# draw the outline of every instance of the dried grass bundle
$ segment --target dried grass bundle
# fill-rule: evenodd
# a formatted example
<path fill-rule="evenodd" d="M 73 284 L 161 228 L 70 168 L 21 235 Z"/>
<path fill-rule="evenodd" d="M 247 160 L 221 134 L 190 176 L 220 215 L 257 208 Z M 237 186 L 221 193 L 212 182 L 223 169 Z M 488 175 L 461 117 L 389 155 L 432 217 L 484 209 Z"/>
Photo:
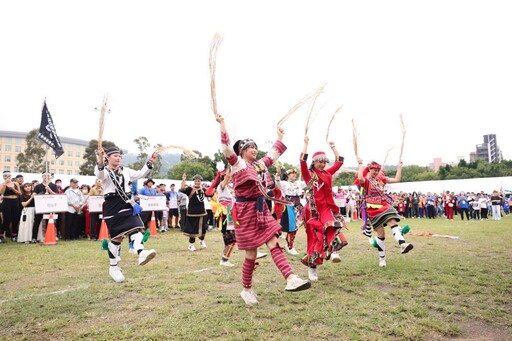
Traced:
<path fill-rule="evenodd" d="M 357 170 L 349 169 L 344 167 L 340 167 L 339 172 L 346 173 L 358 173 L 358 171 Z"/>
<path fill-rule="evenodd" d="M 210 78 L 211 98 L 211 103 L 213 112 L 216 116 L 218 115 L 216 95 L 215 77 L 216 69 L 216 63 L 217 51 L 223 39 L 222 35 L 217 32 L 214 36 L 211 42 L 210 48 L 209 59 Z"/>
<path fill-rule="evenodd" d="M 108 95 L 104 96 L 103 101 L 100 112 L 99 123 L 98 142 L 98 147 L 102 147 L 102 143 L 104 130 L 105 124 L 105 115 L 107 111 L 108 97 Z"/>
<path fill-rule="evenodd" d="M 318 92 L 323 90 L 323 84 L 322 86 L 307 94 L 296 103 L 278 122 L 277 125 L 278 128 L 281 127 L 284 122 L 295 112 Z"/>
<path fill-rule="evenodd" d="M 165 151 L 171 149 L 177 149 L 182 151 L 187 157 L 192 158 L 199 158 L 199 155 L 198 155 L 194 152 L 188 149 L 181 146 L 173 145 L 167 145 L 169 146 L 164 146 L 158 147 L 155 151 L 156 154 L 160 154 Z"/>
<path fill-rule="evenodd" d="M 353 117 L 352 121 L 353 133 L 353 144 L 355 155 L 357 160 L 359 160 L 358 148 L 357 139 L 357 132 L 355 124 L 355 120 Z"/>
<path fill-rule="evenodd" d="M 343 105 L 341 105 L 333 114 L 329 122 L 326 135 L 326 142 L 329 143 L 329 139 L 330 127 L 335 117 L 338 113 L 343 107 Z"/>
<path fill-rule="evenodd" d="M 384 170 L 387 159 L 392 149 L 394 149 L 394 146 L 390 146 L 392 147 L 389 147 L 385 156 L 384 160 L 382 164 L 382 170 Z"/>
<path fill-rule="evenodd" d="M 324 83 L 312 93 L 312 100 L 309 107 L 308 114 L 305 127 L 305 134 L 306 136 L 311 125 L 311 118 L 313 110 L 314 107 L 319 96 L 323 91 L 325 87 L 325 83 Z"/>
<path fill-rule="evenodd" d="M 402 133 L 402 142 L 400 152 L 399 161 L 403 160 L 402 159 L 403 152 L 405 139 L 406 133 L 406 129 L 404 121 L 403 116 L 404 115 L 400 114 L 400 121 Z"/>

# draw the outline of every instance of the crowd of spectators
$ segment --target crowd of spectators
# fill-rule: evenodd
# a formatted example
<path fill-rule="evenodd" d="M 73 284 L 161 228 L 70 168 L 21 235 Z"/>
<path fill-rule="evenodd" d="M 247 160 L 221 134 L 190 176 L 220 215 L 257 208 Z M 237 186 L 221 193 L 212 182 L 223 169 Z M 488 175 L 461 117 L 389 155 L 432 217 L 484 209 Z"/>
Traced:
<path fill-rule="evenodd" d="M 99 180 L 91 185 L 79 183 L 74 177 L 64 186 L 59 178 L 52 182 L 52 174 L 43 173 L 41 181 L 24 182 L 24 177 L 20 175 L 13 176 L 10 172 L 4 170 L 0 190 L 0 244 L 9 239 L 13 241 L 28 243 L 42 242 L 47 221 L 44 215 L 35 213 L 34 197 L 38 195 L 51 194 L 64 194 L 67 198 L 68 208 L 66 212 L 60 212 L 55 219 L 57 237 L 62 240 L 73 240 L 82 239 L 97 240 L 101 224 L 101 212 L 90 212 L 88 205 L 88 196 L 102 196 L 104 191 Z M 491 193 L 459 192 L 431 193 L 411 192 L 387 193 L 388 198 L 399 213 L 406 218 L 429 219 L 445 218 L 452 221 L 456 215 L 462 220 L 500 220 L 502 216 L 509 216 L 512 202 L 511 195 L 496 190 Z M 132 184 L 132 191 L 134 195 L 165 196 L 167 209 L 154 212 L 157 228 L 161 233 L 173 228 L 182 229 L 186 215 L 187 196 L 176 189 L 173 183 L 168 191 L 164 183 L 155 186 L 153 179 L 147 179 L 142 188 L 137 189 L 136 184 Z M 339 187 L 333 191 L 334 200 L 347 220 L 359 219 L 360 192 L 356 189 L 344 189 Z M 208 215 L 206 223 L 210 228 L 215 225 L 209 197 L 205 202 Z M 147 228 L 153 216 L 153 212 L 142 212 L 141 216 Z"/>

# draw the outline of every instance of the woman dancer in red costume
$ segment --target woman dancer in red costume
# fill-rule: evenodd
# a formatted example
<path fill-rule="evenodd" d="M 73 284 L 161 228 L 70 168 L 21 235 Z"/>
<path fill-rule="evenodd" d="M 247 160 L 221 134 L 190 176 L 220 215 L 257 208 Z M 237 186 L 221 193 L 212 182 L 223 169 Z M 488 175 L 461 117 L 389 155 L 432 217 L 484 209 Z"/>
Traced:
<path fill-rule="evenodd" d="M 281 142 L 284 134 L 282 129 L 278 127 L 277 132 L 277 140 L 267 155 L 259 160 L 256 159 L 258 150 L 255 142 L 250 139 L 239 140 L 231 147 L 224 120 L 221 115 L 215 114 L 216 121 L 220 123 L 222 151 L 232 168 L 232 176 L 236 200 L 233 211 L 237 244 L 240 250 L 245 250 L 245 258 L 242 268 L 242 280 L 243 288 L 241 296 L 247 305 L 258 304 L 257 297 L 252 288 L 252 281 L 258 247 L 265 244 L 269 247 L 273 261 L 287 282 L 285 291 L 297 291 L 310 288 L 311 283 L 298 277 L 294 272 L 278 243 L 278 237 L 282 227 L 272 216 L 265 202 L 267 198 L 267 190 L 273 183 L 267 168 L 286 150 L 286 146 Z"/>
<path fill-rule="evenodd" d="M 310 280 L 314 281 L 318 280 L 317 265 L 322 264 L 324 259 L 332 259 L 336 264 L 342 260 L 337 252 L 348 244 L 341 230 L 346 224 L 340 212 L 339 207 L 335 204 L 332 193 L 332 176 L 343 164 L 343 157 L 340 156 L 333 142 L 328 143 L 335 156 L 335 161 L 333 165 L 327 168 L 327 164 L 328 160 L 324 152 L 317 152 L 313 154 L 311 166 L 307 167 L 307 149 L 309 141 L 309 137 L 305 135 L 303 149 L 300 160 L 301 174 L 308 187 L 308 202 L 305 208 L 305 221 L 307 240 L 307 254 L 303 257 L 302 262 L 309 267 L 309 276 Z"/>

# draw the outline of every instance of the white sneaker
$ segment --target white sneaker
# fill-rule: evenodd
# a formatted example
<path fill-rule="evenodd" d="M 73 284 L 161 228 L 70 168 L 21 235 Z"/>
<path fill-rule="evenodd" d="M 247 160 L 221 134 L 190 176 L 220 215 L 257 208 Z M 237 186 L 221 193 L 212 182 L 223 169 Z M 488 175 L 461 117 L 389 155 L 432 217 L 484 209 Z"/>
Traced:
<path fill-rule="evenodd" d="M 333 263 L 337 263 L 341 262 L 341 258 L 337 252 L 333 252 L 331 255 L 331 260 Z"/>
<path fill-rule="evenodd" d="M 400 245 L 401 253 L 403 254 L 407 253 L 411 250 L 413 249 L 413 245 L 409 243 L 404 243 Z"/>
<path fill-rule="evenodd" d="M 222 266 L 230 267 L 234 267 L 235 265 L 228 260 L 227 261 L 221 260 L 219 264 Z"/>
<path fill-rule="evenodd" d="M 242 292 L 240 294 L 244 301 L 247 305 L 253 305 L 258 303 L 257 297 L 253 290 L 251 289 L 247 290 L 242 290 Z"/>
<path fill-rule="evenodd" d="M 194 245 L 195 244 L 190 243 L 188 247 L 188 249 L 191 253 L 192 252 L 196 251 L 196 249 Z"/>
<path fill-rule="evenodd" d="M 261 252 L 258 251 L 257 254 L 256 259 L 260 259 L 266 257 L 267 255 L 267 253 Z"/>
<path fill-rule="evenodd" d="M 142 250 L 139 255 L 139 265 L 144 265 L 146 264 L 156 256 L 156 251 L 153 249 L 149 250 Z"/>
<path fill-rule="evenodd" d="M 293 248 L 289 249 L 286 245 L 286 251 L 291 255 L 298 255 L 298 252 L 294 249 L 296 248 Z"/>
<path fill-rule="evenodd" d="M 286 291 L 299 291 L 309 289 L 311 286 L 311 282 L 307 280 L 303 280 L 299 277 L 296 275 L 290 275 L 287 280 L 287 284 L 285 288 Z"/>
<path fill-rule="evenodd" d="M 200 243 L 200 247 L 203 249 L 205 249 L 207 247 L 206 244 L 204 240 L 200 240 L 199 243 Z"/>
<path fill-rule="evenodd" d="M 317 281 L 318 279 L 318 273 L 317 268 L 309 268 L 308 271 L 308 276 L 311 281 Z"/>
<path fill-rule="evenodd" d="M 109 273 L 109 274 L 115 282 L 119 283 L 124 282 L 125 278 L 121 270 L 118 266 L 110 266 Z"/>
<path fill-rule="evenodd" d="M 387 263 L 386 265 L 386 261 L 385 258 L 380 258 L 379 263 L 379 267 L 386 267 Z"/>

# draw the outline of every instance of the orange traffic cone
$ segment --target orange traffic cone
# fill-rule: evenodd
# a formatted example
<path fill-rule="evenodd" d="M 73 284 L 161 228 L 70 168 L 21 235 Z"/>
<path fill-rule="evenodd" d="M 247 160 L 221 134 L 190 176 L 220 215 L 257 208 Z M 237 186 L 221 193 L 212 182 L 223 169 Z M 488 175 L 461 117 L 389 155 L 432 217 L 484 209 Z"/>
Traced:
<path fill-rule="evenodd" d="M 57 241 L 56 240 L 56 230 L 54 221 L 53 217 L 53 213 L 50 213 L 45 235 L 44 240 L 44 245 L 56 245 Z"/>
<path fill-rule="evenodd" d="M 357 219 L 358 221 L 358 214 L 357 209 L 354 209 L 353 214 L 352 220 L 356 221 Z"/>
<path fill-rule="evenodd" d="M 156 220 L 155 217 L 154 211 L 152 211 L 152 214 L 151 219 L 149 223 L 150 235 L 152 237 L 157 236 Z"/>
<path fill-rule="evenodd" d="M 109 235 L 108 230 L 106 223 L 104 219 L 102 219 L 102 223 L 101 224 L 99 233 L 98 240 L 109 239 Z"/>

